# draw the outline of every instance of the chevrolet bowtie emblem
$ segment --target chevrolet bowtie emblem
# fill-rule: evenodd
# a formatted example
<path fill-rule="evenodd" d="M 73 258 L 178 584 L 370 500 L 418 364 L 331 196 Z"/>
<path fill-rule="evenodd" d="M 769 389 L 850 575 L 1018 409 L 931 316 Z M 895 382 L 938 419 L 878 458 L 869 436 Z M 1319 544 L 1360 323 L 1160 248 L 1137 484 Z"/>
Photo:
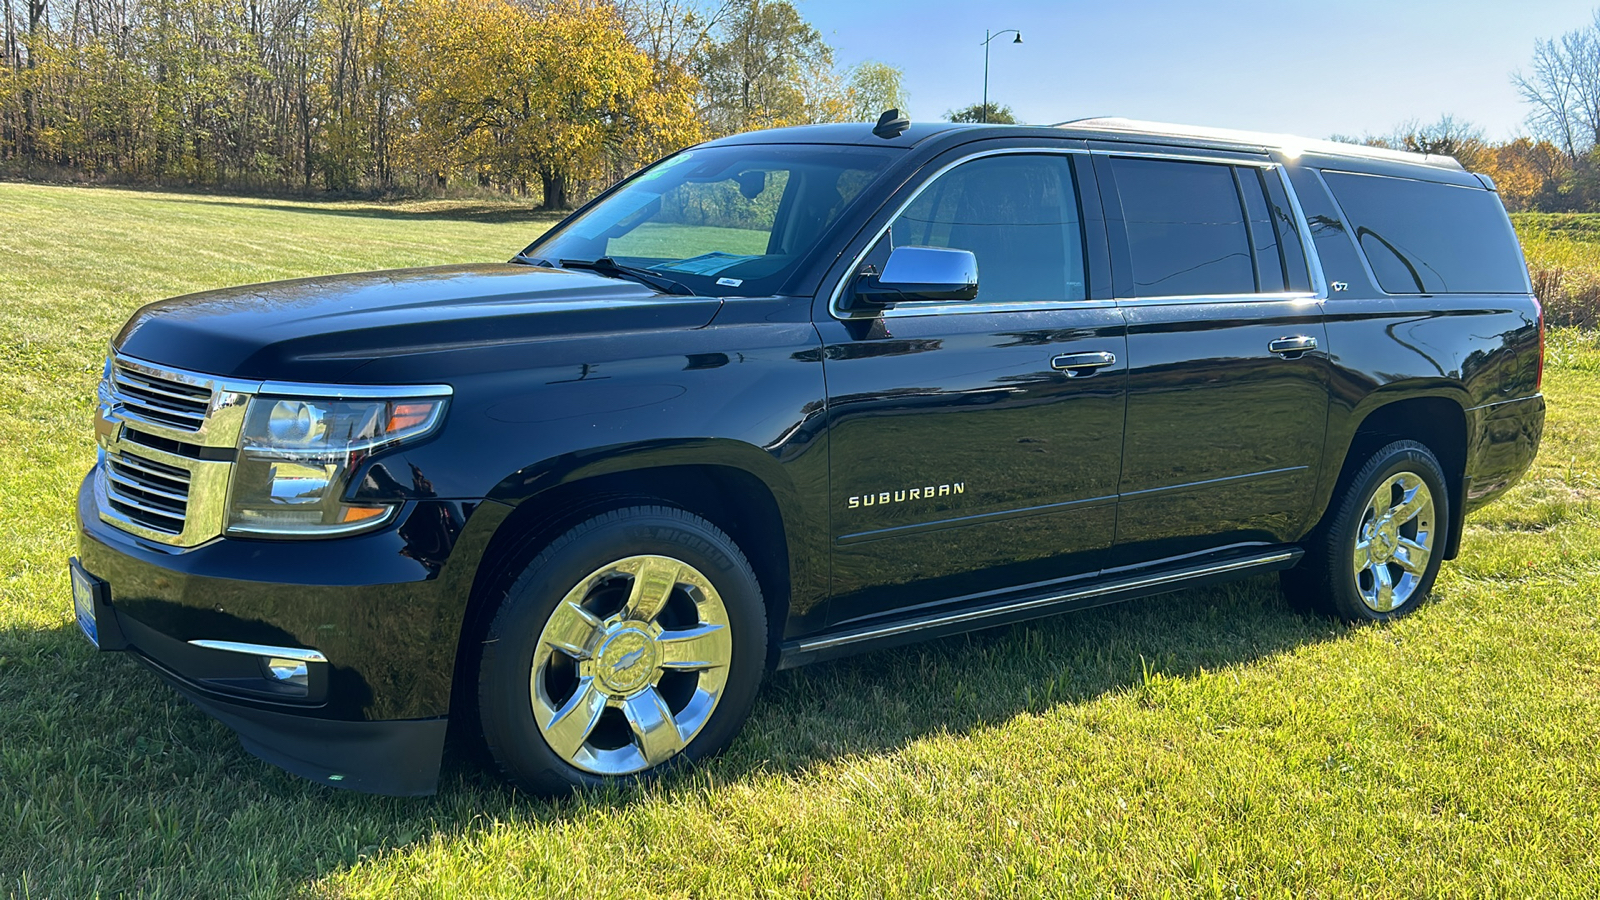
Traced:
<path fill-rule="evenodd" d="M 614 672 L 619 672 L 630 667 L 640 659 L 648 650 L 648 646 L 642 646 L 623 656 L 612 668 Z"/>

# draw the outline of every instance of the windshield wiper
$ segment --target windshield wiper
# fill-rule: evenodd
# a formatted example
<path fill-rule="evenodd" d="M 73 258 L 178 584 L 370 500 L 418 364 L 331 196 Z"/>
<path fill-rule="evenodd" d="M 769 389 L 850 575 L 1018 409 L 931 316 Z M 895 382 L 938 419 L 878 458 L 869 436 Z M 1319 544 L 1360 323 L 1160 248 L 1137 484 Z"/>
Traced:
<path fill-rule="evenodd" d="M 602 257 L 595 260 L 584 260 L 562 259 L 558 262 L 562 268 L 591 270 L 605 276 L 630 278 L 664 293 L 687 296 L 692 296 L 695 292 L 686 286 L 647 269 L 619 264 L 611 257 Z"/>

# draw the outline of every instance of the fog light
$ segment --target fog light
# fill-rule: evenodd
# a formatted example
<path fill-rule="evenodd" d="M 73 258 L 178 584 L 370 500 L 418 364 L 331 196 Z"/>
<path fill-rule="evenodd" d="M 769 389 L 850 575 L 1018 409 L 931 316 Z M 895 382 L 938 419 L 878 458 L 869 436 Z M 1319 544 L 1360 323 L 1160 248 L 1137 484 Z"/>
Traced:
<path fill-rule="evenodd" d="M 309 683 L 308 666 L 306 661 L 279 657 L 262 657 L 270 678 L 276 682 L 307 688 Z"/>

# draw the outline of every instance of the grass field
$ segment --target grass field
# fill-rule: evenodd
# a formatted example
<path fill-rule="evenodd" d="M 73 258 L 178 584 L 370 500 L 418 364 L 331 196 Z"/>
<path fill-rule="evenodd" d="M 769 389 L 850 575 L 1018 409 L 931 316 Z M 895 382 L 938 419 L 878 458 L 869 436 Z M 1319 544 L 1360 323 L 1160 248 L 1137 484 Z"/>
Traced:
<path fill-rule="evenodd" d="M 338 792 L 290 776 L 245 754 L 229 731 L 192 708 L 130 659 L 91 652 L 71 622 L 64 559 L 72 552 L 71 497 L 92 456 L 90 400 L 107 339 L 139 304 L 184 291 L 310 273 L 508 257 L 548 223 L 510 206 L 309 204 L 0 183 L 0 443 L 8 459 L 0 480 L 0 891 L 19 897 L 536 897 L 952 896 L 1449 897 L 1595 896 L 1600 884 L 1600 470 L 1600 340 L 1592 333 L 1552 333 L 1546 385 L 1551 410 L 1539 464 L 1510 495 L 1471 518 L 1462 557 L 1444 568 L 1432 604 L 1390 627 L 1347 628 L 1289 612 L 1269 577 L 776 674 L 764 688 L 750 724 L 725 757 L 662 784 L 552 803 L 522 797 L 466 763 L 449 761 L 438 796 L 408 801 Z M 1544 228 L 1528 252 L 1600 261 L 1600 230 Z"/>

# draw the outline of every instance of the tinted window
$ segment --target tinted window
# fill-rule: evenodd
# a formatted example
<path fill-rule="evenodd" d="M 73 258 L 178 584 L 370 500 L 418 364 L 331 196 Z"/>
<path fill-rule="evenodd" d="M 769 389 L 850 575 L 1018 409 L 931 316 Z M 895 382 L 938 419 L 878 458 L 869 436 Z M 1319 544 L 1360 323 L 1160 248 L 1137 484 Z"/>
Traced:
<path fill-rule="evenodd" d="M 1255 251 L 1258 279 L 1257 290 L 1264 292 L 1280 292 L 1285 289 L 1286 275 L 1280 250 L 1280 237 L 1269 208 L 1260 170 L 1253 167 L 1240 167 L 1235 169 L 1249 219 L 1249 227 Z"/>
<path fill-rule="evenodd" d="M 540 239 L 524 253 L 555 264 L 563 259 L 592 260 L 606 255 L 631 266 L 647 267 L 709 296 L 756 296 L 774 294 L 899 151 L 890 149 L 797 145 L 734 145 L 696 148 L 675 155 L 638 174 L 582 216 Z"/>
<path fill-rule="evenodd" d="M 1325 171 L 1323 176 L 1341 207 L 1382 289 L 1389 293 L 1522 293 L 1528 290 L 1524 266 L 1511 228 L 1497 195 L 1485 190 L 1399 178 Z"/>
<path fill-rule="evenodd" d="M 1225 165 L 1114 157 L 1112 164 L 1126 226 L 1136 297 L 1254 293 L 1256 289 L 1250 237 L 1231 167 Z"/>
<path fill-rule="evenodd" d="M 1299 226 L 1280 175 L 1286 174 L 1286 170 L 1258 170 L 1261 181 L 1265 188 L 1276 232 L 1279 239 L 1287 281 L 1287 289 L 1293 291 L 1311 291 L 1312 287 L 1309 268 L 1305 253 Z"/>
<path fill-rule="evenodd" d="M 1337 299 L 1352 296 L 1364 296 L 1373 290 L 1344 220 L 1315 170 L 1296 165 L 1286 170 L 1304 212 L 1310 236 L 1314 244 L 1320 266 L 1327 281 L 1330 298 Z M 1347 293 L 1339 290 L 1338 285 L 1344 285 Z"/>
<path fill-rule="evenodd" d="M 979 302 L 1004 302 L 1084 300 L 1085 290 L 1082 226 L 1070 161 L 1064 154 L 987 157 L 959 165 L 930 185 L 889 226 L 892 246 L 922 246 L 971 250 L 978 262 Z"/>

